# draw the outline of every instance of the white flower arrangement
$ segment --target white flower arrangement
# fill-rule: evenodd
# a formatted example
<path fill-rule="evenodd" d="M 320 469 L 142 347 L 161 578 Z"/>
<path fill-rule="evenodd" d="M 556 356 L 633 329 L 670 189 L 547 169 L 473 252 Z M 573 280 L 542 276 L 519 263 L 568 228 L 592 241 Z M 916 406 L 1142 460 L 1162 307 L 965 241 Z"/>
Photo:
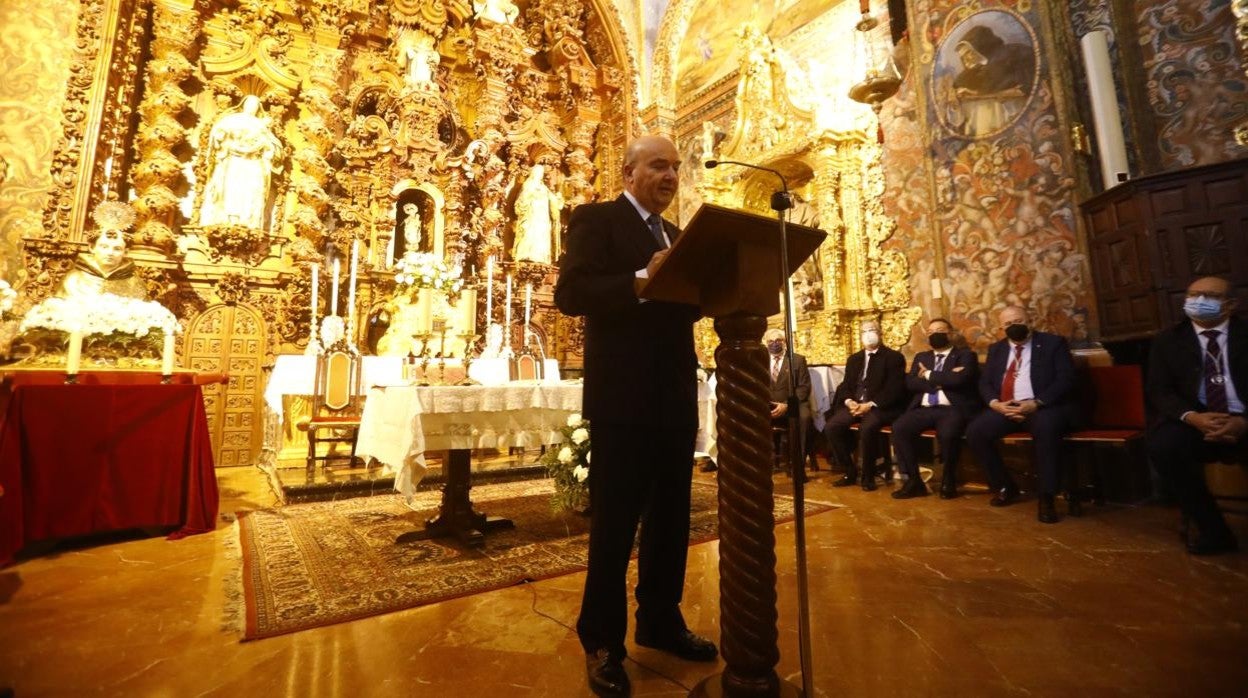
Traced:
<path fill-rule="evenodd" d="M 0 318 L 2 318 L 10 313 L 16 301 L 17 294 L 6 280 L 0 279 Z"/>
<path fill-rule="evenodd" d="M 179 332 L 181 328 L 175 316 L 159 303 L 105 293 L 95 296 L 72 300 L 56 297 L 48 298 L 31 308 L 22 321 L 19 330 L 23 332 L 34 329 L 52 330 L 68 333 L 80 333 L 84 336 L 96 335 L 125 334 L 141 339 L 152 333 L 166 334 Z"/>
<path fill-rule="evenodd" d="M 395 280 L 402 292 L 411 292 L 421 288 L 429 288 L 443 291 L 450 295 L 457 295 L 463 287 L 462 270 L 459 266 L 450 267 L 439 257 L 431 253 L 408 253 L 395 264 Z"/>
<path fill-rule="evenodd" d="M 589 505 L 589 492 L 588 481 L 591 456 L 591 447 L 589 433 L 589 422 L 583 419 L 580 414 L 574 414 L 569 416 L 565 426 L 559 429 L 565 439 L 560 448 L 547 450 L 542 460 L 555 484 L 555 493 L 552 497 L 552 506 L 558 510 L 573 510 L 584 511 Z"/>

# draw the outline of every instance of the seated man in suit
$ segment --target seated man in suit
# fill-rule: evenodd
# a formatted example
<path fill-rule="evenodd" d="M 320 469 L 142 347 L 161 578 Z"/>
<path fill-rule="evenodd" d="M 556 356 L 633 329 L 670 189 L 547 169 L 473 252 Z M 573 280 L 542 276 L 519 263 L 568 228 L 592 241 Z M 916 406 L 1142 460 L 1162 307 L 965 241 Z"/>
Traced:
<path fill-rule="evenodd" d="M 862 452 L 862 488 L 868 491 L 876 489 L 874 465 L 879 455 L 879 432 L 904 410 L 907 396 L 905 389 L 905 360 L 902 354 L 881 344 L 878 323 L 872 319 L 861 323 L 861 340 L 865 348 L 850 356 L 845 371 L 845 378 L 837 388 L 824 430 L 832 462 L 845 469 L 845 476 L 832 484 L 838 487 L 853 485 L 858 481 L 858 472 L 852 456 L 854 442 L 851 424 L 859 423 L 858 441 Z"/>
<path fill-rule="evenodd" d="M 927 328 L 930 351 L 917 353 L 906 379 L 906 387 L 913 395 L 907 411 L 892 424 L 892 443 L 900 470 L 909 477 L 904 486 L 892 494 L 894 498 L 902 499 L 928 495 L 928 489 L 919 476 L 916 452 L 921 433 L 926 429 L 935 428 L 943 463 L 943 471 L 940 495 L 943 500 L 957 497 L 956 471 L 963 435 L 967 424 L 982 406 L 978 391 L 978 358 L 973 351 L 964 347 L 954 348 L 950 340 L 951 324 L 941 317 L 929 322 Z"/>
<path fill-rule="evenodd" d="M 990 345 L 987 360 L 979 382 L 980 394 L 990 409 L 982 411 L 967 428 L 968 444 L 986 471 L 989 485 L 995 494 L 990 502 L 991 506 L 1007 506 L 1019 497 L 1019 489 L 1005 468 L 995 443 L 1012 432 L 1025 431 L 1032 435 L 1039 478 L 1038 521 L 1055 524 L 1058 520 L 1053 500 L 1058 489 L 1062 440 L 1077 421 L 1078 410 L 1073 398 L 1074 366 L 1067 341 L 1060 336 L 1031 330 L 1026 311 L 1019 306 L 1009 306 L 998 315 L 1006 338 Z"/>
<path fill-rule="evenodd" d="M 773 428 L 787 429 L 789 419 L 787 402 L 790 382 L 786 340 L 784 330 L 774 328 L 769 330 L 762 336 L 769 353 L 771 418 Z M 798 447 L 799 453 L 804 454 L 807 434 L 811 416 L 809 401 L 811 390 L 811 382 L 809 370 L 804 356 L 794 353 L 793 358 L 793 371 L 795 379 L 795 394 L 799 401 L 799 438 Z"/>
<path fill-rule="evenodd" d="M 1237 305 L 1227 281 L 1216 276 L 1197 279 L 1188 287 L 1184 310 L 1190 319 L 1160 333 L 1152 340 L 1145 393 L 1153 414 L 1148 437 L 1149 454 L 1160 473 L 1173 486 L 1185 515 L 1196 524 L 1199 535 L 1186 546 L 1191 554 L 1204 555 L 1234 552 L 1239 546 L 1205 483 L 1203 463 L 1216 460 L 1241 460 L 1248 458 L 1248 421 L 1245 417 L 1245 400 L 1248 396 L 1248 324 L 1232 315 Z"/>

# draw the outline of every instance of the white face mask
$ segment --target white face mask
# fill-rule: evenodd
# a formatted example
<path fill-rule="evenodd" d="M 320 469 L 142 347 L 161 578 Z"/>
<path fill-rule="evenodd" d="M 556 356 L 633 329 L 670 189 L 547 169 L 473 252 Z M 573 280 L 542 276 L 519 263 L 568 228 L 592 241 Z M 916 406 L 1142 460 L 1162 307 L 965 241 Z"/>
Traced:
<path fill-rule="evenodd" d="M 871 330 L 866 330 L 861 333 L 862 344 L 868 348 L 872 349 L 879 345 L 879 335 L 877 331 Z"/>

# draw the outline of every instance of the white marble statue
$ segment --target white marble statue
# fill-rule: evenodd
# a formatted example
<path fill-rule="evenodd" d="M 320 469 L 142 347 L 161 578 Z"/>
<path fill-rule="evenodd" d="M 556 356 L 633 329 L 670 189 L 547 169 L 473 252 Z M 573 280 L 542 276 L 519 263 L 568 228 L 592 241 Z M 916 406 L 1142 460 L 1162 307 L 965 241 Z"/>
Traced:
<path fill-rule="evenodd" d="M 514 24 L 519 12 L 518 7 L 510 0 L 474 0 L 473 7 L 478 19 L 495 24 Z"/>
<path fill-rule="evenodd" d="M 441 60 L 441 56 L 435 47 L 435 39 L 424 31 L 403 31 L 398 40 L 399 60 L 404 70 L 405 82 L 411 87 L 434 87 L 434 73 Z"/>
<path fill-rule="evenodd" d="M 404 256 L 410 256 L 420 251 L 422 235 L 421 230 L 421 217 L 417 206 L 413 203 L 408 203 L 403 205 L 404 220 L 403 224 Z"/>
<path fill-rule="evenodd" d="M 552 264 L 552 239 L 559 227 L 559 217 L 564 203 L 561 197 L 546 185 L 544 177 L 544 165 L 538 164 L 533 167 L 523 185 L 515 203 L 516 225 L 512 259 Z"/>
<path fill-rule="evenodd" d="M 200 214 L 200 225 L 231 224 L 263 229 L 272 173 L 281 171 L 280 157 L 282 145 L 271 129 L 270 119 L 259 114 L 260 100 L 252 94 L 243 99 L 241 111 L 227 113 L 219 118 L 210 133 L 207 156 L 212 171 L 205 189 Z"/>

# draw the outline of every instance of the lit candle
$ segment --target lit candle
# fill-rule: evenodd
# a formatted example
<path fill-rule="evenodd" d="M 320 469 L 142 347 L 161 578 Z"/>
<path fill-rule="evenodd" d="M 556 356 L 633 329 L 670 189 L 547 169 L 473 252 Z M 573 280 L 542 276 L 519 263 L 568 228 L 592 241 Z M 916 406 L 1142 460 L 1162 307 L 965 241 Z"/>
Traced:
<path fill-rule="evenodd" d="M 355 310 L 355 298 L 358 262 L 358 250 L 359 240 L 355 239 L 352 243 L 350 269 L 349 276 L 348 305 L 346 312 L 347 317 L 353 317 Z"/>
<path fill-rule="evenodd" d="M 485 318 L 487 327 L 492 321 L 492 290 L 494 262 L 494 257 L 491 255 L 487 260 L 487 293 Z"/>
<path fill-rule="evenodd" d="M 339 264 L 339 260 L 335 258 L 332 276 L 332 285 L 331 306 L 327 315 L 337 315 L 338 309 L 339 279 L 340 271 Z"/>
<path fill-rule="evenodd" d="M 173 331 L 165 332 L 162 354 L 162 367 L 161 372 L 162 376 L 172 376 L 174 368 L 174 349 L 175 345 Z"/>
<path fill-rule="evenodd" d="M 512 275 L 508 274 L 506 280 L 505 307 L 505 331 L 506 345 L 509 349 L 511 345 L 512 303 Z"/>
<path fill-rule="evenodd" d="M 83 339 L 82 332 L 75 331 L 70 333 L 67 355 L 66 373 L 72 376 L 76 376 L 79 372 Z"/>
<path fill-rule="evenodd" d="M 525 302 L 524 325 L 522 336 L 522 344 L 527 347 L 529 334 L 529 327 L 531 319 L 531 298 L 532 286 L 531 282 L 527 282 L 525 292 Z"/>

